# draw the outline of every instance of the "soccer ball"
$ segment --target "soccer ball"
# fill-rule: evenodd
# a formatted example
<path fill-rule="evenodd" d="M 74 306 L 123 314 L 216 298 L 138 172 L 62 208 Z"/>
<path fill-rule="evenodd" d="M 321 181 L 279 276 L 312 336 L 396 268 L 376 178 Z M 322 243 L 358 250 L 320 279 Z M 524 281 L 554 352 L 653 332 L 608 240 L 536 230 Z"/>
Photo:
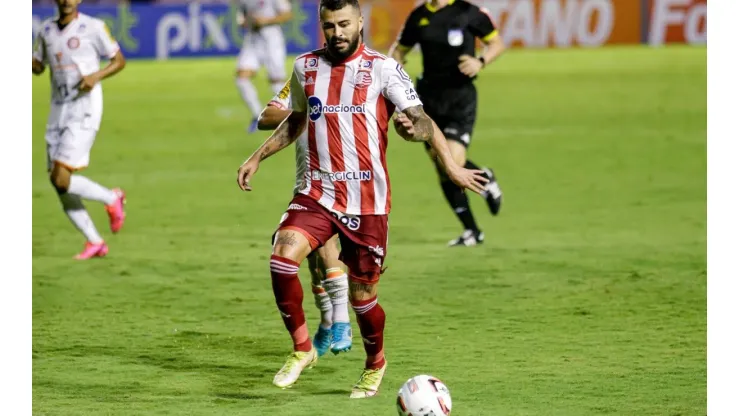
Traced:
<path fill-rule="evenodd" d="M 406 381 L 399 390 L 397 398 L 397 408 L 399 416 L 445 416 L 450 415 L 452 404 L 450 393 L 446 385 L 436 378 L 428 375 L 418 375 Z"/>

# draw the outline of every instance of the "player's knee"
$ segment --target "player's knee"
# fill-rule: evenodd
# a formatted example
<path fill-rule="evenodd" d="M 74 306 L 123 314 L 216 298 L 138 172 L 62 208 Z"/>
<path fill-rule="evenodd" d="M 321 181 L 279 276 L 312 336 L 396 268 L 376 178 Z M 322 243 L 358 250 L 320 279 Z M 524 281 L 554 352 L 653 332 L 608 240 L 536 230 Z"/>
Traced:
<path fill-rule="evenodd" d="M 70 182 L 71 173 L 67 169 L 60 165 L 55 163 L 50 174 L 50 180 L 52 184 L 58 193 L 64 193 L 68 190 Z"/>
<path fill-rule="evenodd" d="M 311 251 L 311 246 L 307 238 L 299 232 L 292 230 L 279 230 L 276 236 L 272 254 L 281 257 L 290 259 L 298 263 L 302 262 L 308 255 Z"/>
<path fill-rule="evenodd" d="M 358 280 L 354 278 L 350 277 L 349 288 L 349 293 L 350 301 L 362 301 L 366 300 L 371 299 L 377 295 L 377 285 Z"/>

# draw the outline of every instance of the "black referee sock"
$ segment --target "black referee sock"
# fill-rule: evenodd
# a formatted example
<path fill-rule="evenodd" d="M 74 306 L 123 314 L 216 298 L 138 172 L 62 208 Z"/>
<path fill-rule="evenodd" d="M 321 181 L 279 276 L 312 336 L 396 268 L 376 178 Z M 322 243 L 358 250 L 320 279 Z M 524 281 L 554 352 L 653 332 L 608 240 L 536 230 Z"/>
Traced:
<path fill-rule="evenodd" d="M 468 198 L 464 190 L 451 181 L 447 180 L 441 182 L 441 187 L 446 198 L 449 204 L 466 230 L 471 230 L 476 233 L 480 232 L 470 209 Z"/>
<path fill-rule="evenodd" d="M 465 166 L 463 167 L 467 169 L 480 170 L 480 167 L 473 162 L 469 160 L 466 160 Z M 484 176 L 488 177 L 489 181 L 496 181 L 495 174 L 494 175 L 492 168 L 491 170 L 491 174 L 490 178 L 487 174 Z"/>

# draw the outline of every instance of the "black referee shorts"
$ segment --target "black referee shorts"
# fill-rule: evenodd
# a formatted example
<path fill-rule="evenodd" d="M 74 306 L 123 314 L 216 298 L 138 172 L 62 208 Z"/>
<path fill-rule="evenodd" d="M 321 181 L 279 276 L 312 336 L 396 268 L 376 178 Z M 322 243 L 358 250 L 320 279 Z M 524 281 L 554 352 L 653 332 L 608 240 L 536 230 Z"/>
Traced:
<path fill-rule="evenodd" d="M 472 82 L 455 88 L 432 84 L 422 79 L 417 81 L 417 86 L 416 90 L 424 106 L 424 110 L 441 129 L 447 139 L 457 141 L 467 148 L 470 144 L 473 128 L 476 120 L 477 106 L 477 91 Z M 430 148 L 429 144 L 425 142 L 425 147 Z"/>

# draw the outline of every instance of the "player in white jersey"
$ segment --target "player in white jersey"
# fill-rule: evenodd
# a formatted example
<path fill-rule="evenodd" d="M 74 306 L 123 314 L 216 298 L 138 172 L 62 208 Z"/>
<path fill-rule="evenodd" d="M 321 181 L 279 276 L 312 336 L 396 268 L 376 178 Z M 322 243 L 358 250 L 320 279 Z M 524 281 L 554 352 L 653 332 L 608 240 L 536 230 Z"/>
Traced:
<path fill-rule="evenodd" d="M 338 236 L 335 235 L 321 247 L 312 252 L 308 257 L 309 267 L 312 283 L 312 291 L 317 308 L 321 311 L 321 321 L 313 340 L 313 344 L 319 356 L 323 356 L 330 348 L 334 354 L 350 351 L 352 344 L 352 334 L 348 310 L 348 283 L 347 274 L 343 271 L 344 265 L 339 259 L 338 242 Z M 267 105 L 260 115 L 257 127 L 261 130 L 273 130 L 290 115 L 290 83 L 289 80 Z M 302 187 L 307 168 L 308 146 L 308 135 L 306 131 L 296 140 L 296 182 L 292 193 L 297 194 Z"/>
<path fill-rule="evenodd" d="M 252 81 L 260 67 L 265 66 L 273 93 L 278 93 L 286 79 L 285 67 L 286 51 L 285 39 L 280 25 L 290 20 L 292 16 L 290 0 L 234 0 L 238 3 L 239 11 L 237 18 L 238 23 L 246 29 L 242 47 L 238 57 L 236 79 L 236 84 L 242 98 L 252 115 L 252 121 L 249 127 L 249 133 L 257 131 L 257 119 L 261 111 L 262 106 L 259 100 L 258 92 Z"/>
<path fill-rule="evenodd" d="M 385 313 L 377 300 L 377 288 L 387 250 L 388 227 L 387 216 L 390 210 L 390 185 L 386 160 L 388 122 L 396 109 L 406 116 L 396 123 L 404 140 L 429 142 L 447 175 L 459 186 L 481 193 L 488 181 L 483 171 L 465 169 L 454 162 L 443 133 L 424 112 L 409 77 L 398 62 L 366 47 L 359 41 L 363 23 L 358 0 L 320 0 L 319 11 L 321 26 L 328 44 L 325 48 L 302 55 L 295 60 L 290 85 L 291 114 L 264 143 L 238 170 L 237 182 L 242 190 L 251 191 L 251 178 L 258 171 L 260 162 L 291 144 L 307 129 L 308 135 L 308 167 L 298 194 L 292 200 L 278 230 L 270 262 L 272 285 L 278 308 L 293 342 L 293 352 L 272 381 L 277 387 L 286 388 L 295 383 L 303 370 L 315 365 L 317 353 L 310 340 L 302 307 L 303 291 L 297 274 L 301 263 L 311 252 L 338 233 L 342 247 L 340 258 L 348 267 L 350 301 L 355 312 L 366 352 L 365 368 L 350 395 L 351 399 L 376 396 L 387 366 L 383 344 Z"/>
<path fill-rule="evenodd" d="M 46 128 L 47 160 L 50 179 L 58 194 L 65 213 L 87 240 L 84 250 L 74 258 L 81 260 L 105 256 L 109 249 L 93 223 L 82 202 L 85 199 L 103 203 L 109 216 L 111 232 L 117 233 L 123 225 L 125 217 L 124 207 L 125 195 L 121 189 L 109 189 L 75 172 L 87 167 L 90 157 L 90 151 L 100 126 L 103 108 L 103 99 L 101 81 L 117 73 L 125 67 L 125 59 L 118 45 L 103 21 L 77 12 L 77 7 L 82 0 L 56 0 L 59 13 L 59 18 L 44 21 L 35 43 L 32 62 L 32 72 L 36 75 L 41 75 L 49 64 L 51 75 L 51 108 Z M 100 68 L 100 57 L 109 59 L 110 63 L 104 68 Z"/>

